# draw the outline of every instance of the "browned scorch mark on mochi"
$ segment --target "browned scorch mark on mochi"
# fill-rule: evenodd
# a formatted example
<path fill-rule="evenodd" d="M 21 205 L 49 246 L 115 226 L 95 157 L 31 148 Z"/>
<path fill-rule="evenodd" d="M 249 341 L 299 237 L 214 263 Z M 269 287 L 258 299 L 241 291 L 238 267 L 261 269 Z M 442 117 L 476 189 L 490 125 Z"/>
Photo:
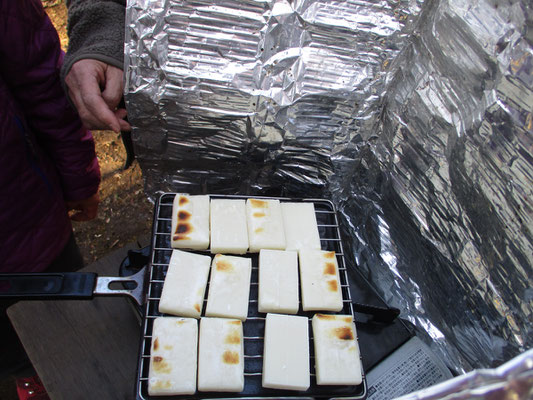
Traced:
<path fill-rule="evenodd" d="M 328 286 L 328 289 L 333 292 L 337 292 L 338 290 L 338 286 L 337 281 L 333 280 L 327 282 Z"/>
<path fill-rule="evenodd" d="M 353 340 L 354 338 L 353 332 L 351 328 L 343 326 L 344 327 L 339 327 L 334 329 L 334 336 L 339 339 L 344 340 Z"/>
<path fill-rule="evenodd" d="M 325 264 L 325 265 L 323 273 L 325 275 L 336 275 L 336 271 L 335 264 L 329 262 Z"/>
<path fill-rule="evenodd" d="M 261 218 L 266 216 L 266 214 L 262 212 L 255 212 L 254 214 L 253 212 L 253 217 L 257 218 Z"/>
<path fill-rule="evenodd" d="M 159 346 L 159 339 L 157 338 L 155 338 L 153 348 L 154 350 L 158 350 Z"/>
<path fill-rule="evenodd" d="M 190 240 L 190 237 L 185 235 L 178 235 L 174 236 L 174 238 L 175 241 Z"/>
<path fill-rule="evenodd" d="M 225 351 L 222 356 L 223 362 L 226 364 L 238 364 L 239 362 L 239 355 L 237 352 L 233 352 L 228 350 L 229 351 Z"/>
<path fill-rule="evenodd" d="M 231 271 L 233 270 L 233 266 L 231 262 L 223 259 L 218 259 L 214 262 L 216 262 L 216 268 L 218 271 L 227 272 Z"/>
<path fill-rule="evenodd" d="M 318 319 L 329 320 L 335 320 L 336 318 L 336 316 L 335 315 L 321 314 L 316 314 L 316 316 Z"/>
<path fill-rule="evenodd" d="M 162 381 L 158 380 L 153 384 L 153 389 L 168 389 L 170 388 L 172 384 L 171 381 L 167 380 Z"/>
<path fill-rule="evenodd" d="M 184 234 L 192 232 L 192 230 L 193 230 L 191 225 L 187 223 L 178 223 L 175 234 Z"/>
<path fill-rule="evenodd" d="M 172 370 L 171 366 L 167 363 L 163 357 L 159 356 L 154 356 L 153 359 L 153 365 L 154 371 L 158 372 L 159 373 L 170 373 Z"/>
<path fill-rule="evenodd" d="M 333 251 L 328 252 L 324 253 L 324 258 L 326 258 L 330 259 L 335 257 L 335 252 Z"/>
<path fill-rule="evenodd" d="M 256 199 L 250 199 L 251 206 L 254 208 L 266 208 L 268 205 L 269 204 L 265 201 Z"/>
<path fill-rule="evenodd" d="M 194 308 L 199 314 L 201 311 L 201 309 L 199 304 L 197 303 L 195 303 L 193 307 L 194 307 Z"/>
<path fill-rule="evenodd" d="M 226 336 L 225 341 L 225 343 L 230 344 L 240 344 L 241 342 L 241 335 L 239 331 L 235 329 L 234 329 Z"/>
<path fill-rule="evenodd" d="M 178 212 L 178 220 L 181 221 L 186 221 L 191 218 L 192 215 L 189 212 L 181 210 L 181 211 Z"/>
<path fill-rule="evenodd" d="M 180 195 L 179 201 L 179 205 L 183 205 L 188 203 L 189 201 L 187 197 L 181 196 Z"/>
<path fill-rule="evenodd" d="M 182 240 L 187 240 L 191 238 L 187 235 L 189 234 L 193 231 L 193 227 L 189 223 L 183 222 L 178 222 L 176 229 L 175 235 L 174 235 L 173 239 L 177 241 Z"/>

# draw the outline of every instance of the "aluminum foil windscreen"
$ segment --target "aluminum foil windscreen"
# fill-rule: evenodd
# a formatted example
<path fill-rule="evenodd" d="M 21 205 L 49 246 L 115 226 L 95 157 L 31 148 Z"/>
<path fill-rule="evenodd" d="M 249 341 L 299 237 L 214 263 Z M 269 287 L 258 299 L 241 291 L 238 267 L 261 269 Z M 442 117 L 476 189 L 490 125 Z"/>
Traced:
<path fill-rule="evenodd" d="M 354 151 L 358 144 L 376 136 L 375 124 L 387 66 L 398 53 L 408 34 L 403 31 L 413 12 L 418 12 L 417 1 L 359 1 L 339 2 L 293 1 L 134 1 L 128 7 L 129 26 L 126 47 L 128 111 L 135 129 L 133 133 L 137 152 L 147 179 L 147 190 L 152 192 L 178 187 L 191 193 L 203 191 L 248 193 L 252 192 L 321 193 L 335 173 L 335 158 Z"/>
<path fill-rule="evenodd" d="M 382 109 L 381 141 L 376 150 L 390 180 L 387 197 L 381 211 L 380 236 L 385 248 L 379 248 L 379 268 L 371 264 L 373 276 L 387 297 L 408 311 L 412 321 L 426 330 L 436 343 L 445 341 L 453 346 L 457 364 L 468 370 L 478 367 L 494 367 L 533 346 L 533 202 L 533 137 L 533 11 L 529 1 L 454 1 L 427 2 L 410 42 L 394 62 Z"/>
<path fill-rule="evenodd" d="M 162 191 L 256 194 L 332 198 L 338 208 L 350 258 L 389 303 L 399 308 L 455 372 L 496 366 L 533 346 L 532 224 L 533 142 L 533 20 L 529 1 L 416 0 L 348 1 L 229 1 L 128 0 L 126 36 L 126 102 L 136 151 L 150 197 Z"/>

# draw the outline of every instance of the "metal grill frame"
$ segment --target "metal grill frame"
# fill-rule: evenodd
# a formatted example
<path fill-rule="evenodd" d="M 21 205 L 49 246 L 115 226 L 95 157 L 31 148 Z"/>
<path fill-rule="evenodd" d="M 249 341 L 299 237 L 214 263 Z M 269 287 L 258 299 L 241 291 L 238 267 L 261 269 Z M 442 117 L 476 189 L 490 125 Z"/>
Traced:
<path fill-rule="evenodd" d="M 248 253 L 244 256 L 252 258 L 252 273 L 248 316 L 243 325 L 245 390 L 240 393 L 219 393 L 197 392 L 192 398 L 201 399 L 206 398 L 267 399 L 323 398 L 365 399 L 367 395 L 366 380 L 362 369 L 363 379 L 359 386 L 322 386 L 316 385 L 314 369 L 314 351 L 311 318 L 316 312 L 303 312 L 300 307 L 296 315 L 307 316 L 309 320 L 309 338 L 311 377 L 311 385 L 307 392 L 294 392 L 286 390 L 266 389 L 261 387 L 262 349 L 264 344 L 264 338 L 260 333 L 264 333 L 264 323 L 266 314 L 257 312 L 258 265 L 258 253 Z M 165 316 L 157 311 L 158 304 L 164 280 L 161 274 L 166 272 L 172 250 L 170 244 L 173 198 L 179 193 L 163 193 L 157 201 L 154 211 L 150 260 L 147 274 L 149 279 L 146 285 L 146 299 L 142 324 L 142 333 L 137 371 L 136 396 L 139 400 L 160 399 L 174 399 L 191 398 L 191 396 L 149 396 L 147 392 L 153 321 L 156 317 Z M 269 200 L 276 199 L 282 202 L 310 202 L 314 204 L 320 236 L 322 250 L 335 251 L 338 264 L 343 301 L 343 309 L 335 314 L 350 314 L 355 321 L 346 265 L 336 210 L 331 201 L 322 199 L 304 199 L 276 197 L 209 194 L 210 199 L 262 199 Z M 259 380 L 258 386 L 252 382 L 252 387 L 258 389 L 247 394 L 247 382 L 251 379 Z M 205 292 L 202 316 L 204 316 L 209 286 L 209 282 Z M 215 256 L 209 251 L 185 250 L 194 253 Z M 254 354 L 246 354 L 250 347 L 255 349 Z M 257 355 L 257 348 L 261 350 Z"/>

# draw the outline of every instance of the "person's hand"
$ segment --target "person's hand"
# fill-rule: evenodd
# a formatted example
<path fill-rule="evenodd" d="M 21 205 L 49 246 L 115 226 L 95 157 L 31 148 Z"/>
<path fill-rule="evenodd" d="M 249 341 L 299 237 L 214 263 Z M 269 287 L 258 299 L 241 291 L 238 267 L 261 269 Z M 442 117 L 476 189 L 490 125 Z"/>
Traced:
<path fill-rule="evenodd" d="M 77 109 L 78 113 L 87 129 L 110 129 L 116 132 L 132 130 L 130 124 L 124 120 L 126 113 L 125 108 L 117 108 L 123 95 L 123 70 L 94 59 L 83 59 L 74 63 L 65 78 L 65 82 L 68 87 L 69 96 Z"/>
<path fill-rule="evenodd" d="M 83 200 L 75 201 L 67 201 L 67 207 L 69 211 L 74 209 L 75 213 L 70 214 L 70 219 L 74 221 L 88 221 L 93 219 L 97 216 L 98 206 L 100 200 L 99 195 L 100 194 L 96 193 L 88 198 Z"/>

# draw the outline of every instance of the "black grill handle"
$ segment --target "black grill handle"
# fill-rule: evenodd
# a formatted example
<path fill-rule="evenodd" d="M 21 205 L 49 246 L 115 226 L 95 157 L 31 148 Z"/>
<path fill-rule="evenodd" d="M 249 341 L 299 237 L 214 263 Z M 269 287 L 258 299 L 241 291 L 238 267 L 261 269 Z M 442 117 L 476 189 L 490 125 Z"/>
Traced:
<path fill-rule="evenodd" d="M 0 274 L 0 298 L 24 299 L 28 300 L 45 299 L 92 299 L 97 279 L 97 274 L 88 272 L 84 273 L 76 272 L 72 273 L 35 273 L 13 274 Z"/>
<path fill-rule="evenodd" d="M 363 304 L 354 302 L 353 307 L 354 311 L 364 314 L 370 315 L 374 318 L 372 320 L 376 322 L 390 323 L 396 319 L 400 314 L 400 310 L 396 308 L 392 307 L 384 307 L 372 305 Z"/>

